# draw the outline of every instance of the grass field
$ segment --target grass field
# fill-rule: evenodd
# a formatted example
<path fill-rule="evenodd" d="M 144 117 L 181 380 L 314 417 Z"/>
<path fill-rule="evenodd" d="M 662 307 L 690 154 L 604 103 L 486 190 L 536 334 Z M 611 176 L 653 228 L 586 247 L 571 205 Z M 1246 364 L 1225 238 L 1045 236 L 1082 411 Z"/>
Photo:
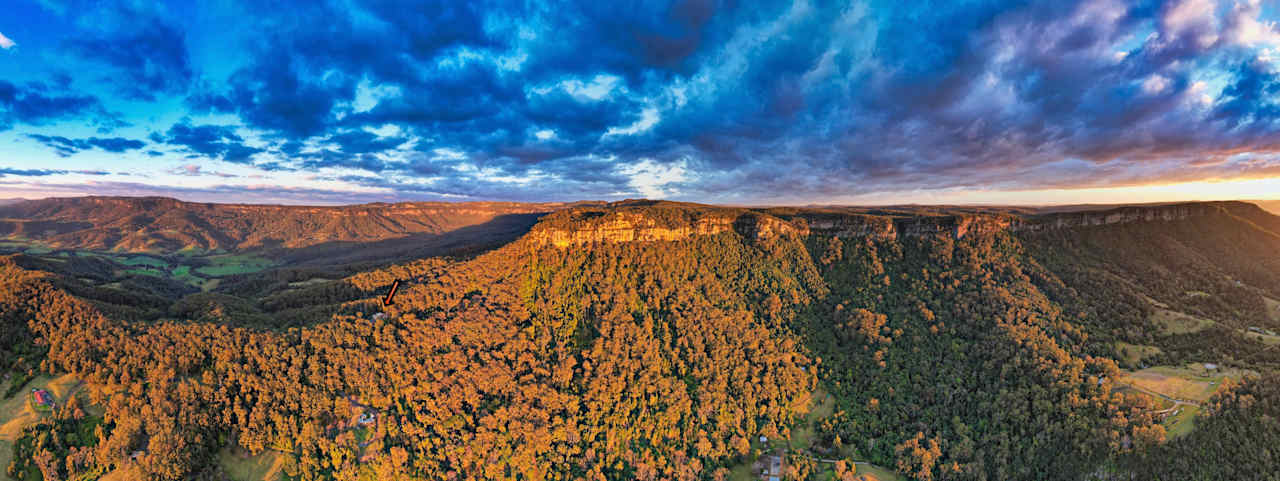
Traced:
<path fill-rule="evenodd" d="M 1166 429 L 1166 435 L 1167 439 L 1171 439 L 1183 436 L 1190 433 L 1194 428 L 1196 423 L 1195 420 L 1200 411 L 1200 407 L 1189 405 L 1182 405 L 1181 410 L 1178 414 L 1165 420 L 1163 424 Z"/>
<path fill-rule="evenodd" d="M 1245 336 L 1263 343 L 1265 344 L 1272 345 L 1280 344 L 1280 336 L 1246 331 L 1244 333 Z"/>
<path fill-rule="evenodd" d="M 1215 324 L 1212 320 L 1205 319 L 1170 310 L 1157 308 L 1153 313 L 1150 318 L 1153 322 L 1162 327 L 1162 333 L 1167 334 L 1179 334 L 1197 332 L 1212 326 Z"/>
<path fill-rule="evenodd" d="M 138 255 L 125 258 L 120 261 L 122 264 L 132 266 L 145 266 L 161 268 L 168 268 L 169 263 L 161 259 L 144 255 Z"/>
<path fill-rule="evenodd" d="M 1120 381 L 1177 399 L 1183 399 L 1198 402 L 1206 402 L 1221 382 L 1210 377 L 1193 376 L 1190 370 L 1160 366 L 1125 374 L 1121 377 Z"/>
<path fill-rule="evenodd" d="M 201 290 L 205 292 L 209 292 L 218 287 L 220 280 L 215 278 L 216 279 L 209 279 L 204 282 L 201 286 Z"/>
<path fill-rule="evenodd" d="M 179 265 L 173 269 L 170 273 L 171 276 L 190 285 L 203 288 L 205 284 L 212 281 L 196 274 L 189 265 Z"/>
<path fill-rule="evenodd" d="M 1161 351 L 1158 347 L 1152 346 L 1131 344 L 1116 341 L 1116 351 L 1121 359 L 1129 365 L 1135 365 L 1145 357 L 1160 353 Z"/>
<path fill-rule="evenodd" d="M 143 475 L 136 465 L 130 465 L 127 467 L 116 469 L 102 476 L 98 481 L 131 481 L 143 478 Z"/>
<path fill-rule="evenodd" d="M 14 441 L 20 436 L 22 429 L 34 423 L 39 417 L 28 402 L 31 388 L 47 385 L 52 378 L 45 376 L 35 378 L 11 398 L 0 400 L 0 480 L 9 481 L 6 470 L 12 459 Z"/>
<path fill-rule="evenodd" d="M 165 272 L 147 267 L 143 267 L 139 268 L 129 269 L 124 272 L 130 274 L 146 275 L 150 276 L 163 277 L 165 274 Z"/>
<path fill-rule="evenodd" d="M 297 288 L 320 284 L 332 281 L 329 279 L 321 278 L 317 277 L 303 281 L 297 281 L 288 283 L 290 288 Z"/>
<path fill-rule="evenodd" d="M 892 470 L 883 467 L 867 464 L 858 464 L 855 474 L 858 476 L 865 476 L 865 481 L 906 481 L 906 478 Z"/>
<path fill-rule="evenodd" d="M 219 461 L 226 470 L 231 479 L 238 481 L 277 481 L 283 479 L 283 470 L 285 458 L 282 454 L 274 451 L 266 451 L 257 455 L 245 456 L 246 453 L 239 449 L 226 448 L 219 452 Z"/>
<path fill-rule="evenodd" d="M 1280 322 L 1280 301 L 1275 300 L 1270 298 L 1264 297 L 1264 300 L 1269 314 L 1271 319 L 1276 322 Z"/>
<path fill-rule="evenodd" d="M 819 387 L 813 394 L 814 403 L 810 411 L 805 417 L 793 430 L 789 444 L 792 449 L 800 449 L 809 447 L 812 443 L 815 432 L 814 425 L 821 420 L 833 414 L 837 404 L 835 398 Z"/>
<path fill-rule="evenodd" d="M 1173 398 L 1202 403 L 1206 401 L 1213 395 L 1227 378 L 1238 379 L 1256 374 L 1252 371 L 1230 368 L 1208 371 L 1199 363 L 1190 363 L 1184 366 L 1159 366 L 1128 373 L 1120 377 L 1119 382 L 1129 384 Z M 1184 436 L 1194 430 L 1201 407 L 1183 403 L 1178 414 L 1163 421 L 1168 439 Z M 1173 407 L 1173 402 L 1156 398 L 1158 409 L 1165 409 Z"/>
<path fill-rule="evenodd" d="M 29 382 L 12 397 L 0 402 L 0 440 L 12 443 L 21 435 L 22 429 L 30 425 L 39 419 L 40 414 L 35 410 L 29 401 L 31 395 L 30 390 L 34 388 L 47 388 L 56 396 L 50 385 L 55 379 L 51 377 L 43 375 L 35 378 Z"/>
<path fill-rule="evenodd" d="M 256 272 L 272 267 L 272 262 L 263 258 L 246 255 L 219 255 L 206 258 L 211 265 L 195 269 L 198 273 L 209 276 L 218 277 L 230 275 Z"/>
<path fill-rule="evenodd" d="M 78 384 L 78 380 L 68 374 L 57 378 L 45 375 L 34 377 L 13 396 L 7 399 L 0 400 L 0 480 L 9 481 L 6 471 L 13 454 L 13 443 L 21 436 L 23 429 L 36 423 L 43 414 L 36 410 L 30 401 L 32 388 L 48 389 L 60 402 L 70 395 Z"/>

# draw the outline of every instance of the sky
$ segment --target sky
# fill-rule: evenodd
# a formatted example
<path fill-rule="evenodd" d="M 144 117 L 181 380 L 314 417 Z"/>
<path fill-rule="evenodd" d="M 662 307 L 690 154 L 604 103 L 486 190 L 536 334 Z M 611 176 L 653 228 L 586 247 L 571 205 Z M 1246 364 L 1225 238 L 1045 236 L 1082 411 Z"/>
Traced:
<path fill-rule="evenodd" d="M 199 2 L 7 0 L 0 21 L 0 198 L 93 195 L 159 195 L 197 201 L 314 204 L 428 200 L 568 201 L 655 198 L 729 204 L 1048 204 L 1280 197 L 1280 4 L 1255 0 L 918 1 L 591 1 L 211 0 Z"/>

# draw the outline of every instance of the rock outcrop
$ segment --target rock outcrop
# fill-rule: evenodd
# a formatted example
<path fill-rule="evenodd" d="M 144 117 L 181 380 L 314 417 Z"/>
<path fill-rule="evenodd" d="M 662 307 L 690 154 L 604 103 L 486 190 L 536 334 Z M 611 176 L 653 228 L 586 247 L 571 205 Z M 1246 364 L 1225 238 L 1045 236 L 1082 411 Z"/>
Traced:
<path fill-rule="evenodd" d="M 684 212 L 686 219 L 667 219 L 639 209 L 610 210 L 602 211 L 593 209 L 588 211 L 568 212 L 565 219 L 551 219 L 535 227 L 525 238 L 536 245 L 548 244 L 563 248 L 575 245 L 646 241 L 674 241 L 732 231 L 754 241 L 765 240 L 780 237 L 802 237 L 809 234 L 803 222 L 791 222 L 767 215 L 748 211 L 742 212 L 730 209 L 699 212 Z"/>
<path fill-rule="evenodd" d="M 583 244 L 644 241 L 672 241 L 685 239 L 697 235 L 712 235 L 732 229 L 732 220 L 728 218 L 701 218 L 688 225 L 667 227 L 660 225 L 657 221 L 642 214 L 617 212 L 603 215 L 585 222 L 580 226 L 564 228 L 537 228 L 526 237 L 536 244 L 550 244 L 560 247 Z"/>
<path fill-rule="evenodd" d="M 987 235 L 1002 231 L 1036 232 L 1131 223 L 1176 221 L 1211 215 L 1224 215 L 1241 203 L 1193 203 L 1166 205 L 1132 206 L 1100 210 L 1052 213 L 1030 215 L 1000 212 L 964 213 L 922 213 L 918 215 L 883 215 L 822 209 L 793 209 L 778 215 L 753 210 L 665 203 L 654 207 L 626 204 L 568 210 L 554 214 L 534 228 L 527 238 L 539 245 L 550 244 L 561 248 L 592 243 L 683 240 L 695 236 L 720 234 L 731 230 L 754 242 L 781 237 L 801 237 L 816 235 L 855 238 L 896 239 L 900 237 L 945 236 L 958 239 L 974 235 Z"/>

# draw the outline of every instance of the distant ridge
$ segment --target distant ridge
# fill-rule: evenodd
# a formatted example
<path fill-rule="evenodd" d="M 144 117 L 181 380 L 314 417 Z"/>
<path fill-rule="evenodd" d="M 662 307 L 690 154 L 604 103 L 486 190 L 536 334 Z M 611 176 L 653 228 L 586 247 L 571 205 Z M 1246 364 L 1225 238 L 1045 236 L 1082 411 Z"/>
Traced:
<path fill-rule="evenodd" d="M 1250 202 L 1273 214 L 1280 215 L 1280 200 L 1255 200 Z"/>
<path fill-rule="evenodd" d="M 270 251 L 277 254 L 314 255 L 327 251 L 326 255 L 354 256 L 350 245 L 374 243 L 377 249 L 411 250 L 444 240 L 460 245 L 472 240 L 489 241 L 520 235 L 543 214 L 572 205 L 558 203 L 530 204 L 495 202 L 451 203 L 432 202 L 384 203 L 329 207 L 196 203 L 161 197 L 81 197 L 32 200 L 0 205 L 0 237 L 34 240 L 59 248 L 168 252 L 186 249 L 237 251 Z"/>
<path fill-rule="evenodd" d="M 1234 216 L 1261 226 L 1273 232 L 1280 232 L 1280 219 L 1252 204 L 1232 201 L 1106 206 L 1090 209 L 1075 205 L 1060 211 L 1043 211 L 1019 208 L 983 208 L 940 206 L 761 208 L 728 207 L 663 201 L 624 201 L 603 205 L 581 206 L 556 212 L 544 218 L 526 237 L 536 245 L 548 244 L 563 248 L 575 245 L 643 241 L 671 241 L 732 231 L 752 240 L 762 240 L 782 236 L 828 235 L 838 237 L 868 237 L 882 239 L 939 235 L 960 238 L 970 235 L 1000 231 L 1041 232 L 1135 223 L 1176 221 L 1217 216 Z"/>

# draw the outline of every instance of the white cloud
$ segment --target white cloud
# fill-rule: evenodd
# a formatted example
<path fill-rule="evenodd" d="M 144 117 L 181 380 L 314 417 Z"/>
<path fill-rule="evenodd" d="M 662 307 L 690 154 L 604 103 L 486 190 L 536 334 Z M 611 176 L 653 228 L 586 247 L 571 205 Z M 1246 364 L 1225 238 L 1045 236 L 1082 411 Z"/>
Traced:
<path fill-rule="evenodd" d="M 621 79 L 620 77 L 602 74 L 594 77 L 590 83 L 585 83 L 580 80 L 568 80 L 561 82 L 560 86 L 568 93 L 580 101 L 598 101 L 603 99 L 610 94 Z"/>
<path fill-rule="evenodd" d="M 7 37 L 2 33 L 0 33 L 0 48 L 7 50 L 17 45 L 16 43 Z"/>
<path fill-rule="evenodd" d="M 558 89 L 567 93 L 577 101 L 583 103 L 597 102 L 610 96 L 616 91 L 625 94 L 628 89 L 619 86 L 622 78 L 614 75 L 598 74 L 586 82 L 579 79 L 570 79 L 562 80 L 554 84 L 546 84 L 539 86 L 527 87 L 526 96 L 530 93 L 541 95 L 546 95 Z"/>
<path fill-rule="evenodd" d="M 1161 20 L 1164 30 L 1176 37 L 1184 35 L 1196 35 L 1195 39 L 1201 48 L 1206 48 L 1217 42 L 1217 19 L 1215 12 L 1217 5 L 1215 0 L 1185 0 L 1166 11 Z"/>
<path fill-rule="evenodd" d="M 440 147 L 442 148 L 434 148 L 432 151 L 435 155 L 434 159 L 450 160 L 461 160 L 467 157 L 465 153 L 454 149 Z"/>
<path fill-rule="evenodd" d="M 1251 0 L 1237 3 L 1228 17 L 1225 32 L 1226 37 L 1235 44 L 1251 47 L 1262 45 L 1275 45 L 1280 44 L 1280 32 L 1276 31 L 1276 21 L 1261 21 L 1261 3 L 1257 0 Z"/>
<path fill-rule="evenodd" d="M 1162 93 L 1168 88 L 1170 81 L 1165 77 L 1157 74 L 1153 74 L 1144 80 L 1141 85 L 1143 92 L 1149 95 L 1154 95 Z"/>
<path fill-rule="evenodd" d="M 1202 106 L 1211 106 L 1215 100 L 1209 92 L 1209 85 L 1204 81 L 1195 81 L 1190 87 L 1186 94 L 1188 98 L 1195 102 L 1197 102 Z"/>
<path fill-rule="evenodd" d="M 366 78 L 357 84 L 355 97 L 352 106 L 354 112 L 365 112 L 371 110 L 380 102 L 385 99 L 396 98 L 402 96 L 402 91 L 398 86 L 390 85 L 375 85 Z"/>
<path fill-rule="evenodd" d="M 540 130 L 534 133 L 536 138 L 543 141 L 548 140 L 556 136 L 556 131 L 549 129 L 543 129 L 545 130 Z"/>
<path fill-rule="evenodd" d="M 688 180 L 686 161 L 669 164 L 661 164 L 646 158 L 637 163 L 619 168 L 620 173 L 629 177 L 631 187 L 646 197 L 651 198 L 663 198 L 678 191 L 666 188 L 671 184 L 684 182 Z"/>
<path fill-rule="evenodd" d="M 650 107 L 643 110 L 641 114 L 641 118 L 631 125 L 624 127 L 612 127 L 603 135 L 607 137 L 614 135 L 632 135 L 649 130 L 661 120 L 658 110 Z"/>

